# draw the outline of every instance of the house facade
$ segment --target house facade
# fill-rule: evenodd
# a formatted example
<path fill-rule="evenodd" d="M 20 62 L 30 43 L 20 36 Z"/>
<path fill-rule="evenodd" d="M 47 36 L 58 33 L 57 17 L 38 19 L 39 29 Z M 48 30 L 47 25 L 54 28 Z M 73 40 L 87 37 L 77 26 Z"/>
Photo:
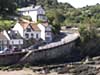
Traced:
<path fill-rule="evenodd" d="M 24 32 L 23 36 L 24 34 L 23 38 L 28 39 L 35 38 L 33 39 L 39 40 L 41 37 L 41 31 L 36 24 L 29 24 L 27 28 L 24 30 Z"/>
<path fill-rule="evenodd" d="M 0 51 L 5 50 L 3 49 L 8 47 L 8 41 L 7 37 L 2 33 L 4 32 L 0 32 Z"/>
<path fill-rule="evenodd" d="M 43 8 L 40 6 L 31 6 L 27 7 L 18 9 L 18 13 L 21 15 L 26 16 L 30 16 L 31 17 L 33 22 L 37 23 L 38 20 L 47 21 L 47 17 L 45 16 L 45 12 Z"/>
<path fill-rule="evenodd" d="M 45 15 L 45 10 L 40 6 L 31 6 L 27 7 L 18 9 L 19 14 L 26 16 L 30 16 L 32 18 L 32 22 L 30 22 L 26 20 L 21 21 L 17 22 L 13 29 L 13 30 L 17 30 L 20 34 L 22 38 L 23 36 L 23 38 L 29 40 L 27 39 L 33 38 L 37 40 L 40 39 L 44 40 L 46 42 L 51 42 L 52 40 L 52 30 L 50 29 L 52 29 L 51 25 L 49 25 L 47 21 L 47 17 Z M 40 23 L 36 23 L 39 21 L 40 21 Z"/>
<path fill-rule="evenodd" d="M 47 23 L 42 23 L 38 24 L 38 26 L 41 30 L 41 37 L 44 41 L 49 42 L 51 42 L 53 38 L 52 35 L 52 26 Z"/>
<path fill-rule="evenodd" d="M 8 45 L 12 47 L 17 47 L 15 48 L 21 49 L 23 44 L 23 40 L 18 32 L 19 31 L 8 30 L 10 31 L 3 31 L 3 35 L 5 35 L 5 37 L 6 37 L 8 41 Z"/>
<path fill-rule="evenodd" d="M 13 29 L 14 31 L 18 31 L 20 33 L 21 37 L 27 40 L 31 39 L 32 38 L 36 39 L 37 40 L 41 39 L 45 41 L 45 42 L 49 42 L 52 41 L 52 30 L 50 29 L 52 29 L 51 25 L 48 25 L 48 23 L 38 23 L 40 24 L 36 23 L 30 22 L 26 20 L 21 20 L 23 21 L 19 21 L 18 24 L 17 22 Z"/>
<path fill-rule="evenodd" d="M 8 31 L 4 30 L 3 32 L 0 32 L 0 51 L 4 51 L 8 49 L 11 51 L 13 48 L 21 49 L 23 44 L 23 40 L 24 39 L 20 38 L 19 34 L 14 31 L 12 32 L 13 31 Z"/>
<path fill-rule="evenodd" d="M 30 23 L 30 22 L 26 20 L 23 20 L 17 23 L 16 24 L 13 29 L 14 31 L 18 31 L 20 33 L 21 37 L 27 40 L 31 39 L 32 38 L 37 39 L 35 40 L 39 40 L 41 37 L 41 31 L 37 25 L 38 24 L 32 23 Z"/>

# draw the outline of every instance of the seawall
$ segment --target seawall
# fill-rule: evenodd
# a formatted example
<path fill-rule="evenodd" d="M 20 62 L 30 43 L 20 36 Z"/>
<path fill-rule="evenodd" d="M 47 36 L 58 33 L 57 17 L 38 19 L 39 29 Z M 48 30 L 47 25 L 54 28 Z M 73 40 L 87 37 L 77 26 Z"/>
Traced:
<path fill-rule="evenodd" d="M 0 54 L 0 66 L 6 65 L 10 65 L 19 63 L 22 64 L 26 63 L 35 64 L 39 64 L 43 63 L 41 64 L 49 63 L 58 62 L 59 60 L 63 60 L 63 59 L 67 60 L 68 56 L 69 55 L 71 50 L 75 47 L 75 43 L 77 43 L 75 41 L 80 37 L 77 35 L 71 35 L 73 36 L 68 36 L 62 39 L 60 43 L 54 44 L 52 44 L 56 46 L 51 46 L 51 45 L 46 47 L 42 47 L 41 49 L 34 50 L 22 52 L 18 52 L 5 54 Z"/>
<path fill-rule="evenodd" d="M 79 36 L 75 36 L 73 39 L 69 38 L 72 40 L 67 40 L 67 43 L 64 39 L 65 42 L 63 44 L 52 47 L 45 48 L 36 50 L 34 51 L 35 50 L 31 51 L 30 51 L 29 55 L 26 57 L 25 57 L 23 61 L 24 61 L 24 63 L 38 64 L 43 63 L 49 63 L 58 62 L 56 61 L 66 59 L 67 61 L 68 55 L 69 55 L 71 50 L 75 47 L 75 43 L 77 42 L 75 42 L 77 38 L 78 40 Z"/>

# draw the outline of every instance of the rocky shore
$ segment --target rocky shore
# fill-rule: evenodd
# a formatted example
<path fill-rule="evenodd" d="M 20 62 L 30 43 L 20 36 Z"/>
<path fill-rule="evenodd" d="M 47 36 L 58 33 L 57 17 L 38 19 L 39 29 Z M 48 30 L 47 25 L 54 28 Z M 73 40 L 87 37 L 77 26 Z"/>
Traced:
<path fill-rule="evenodd" d="M 100 75 L 100 57 L 93 57 L 95 58 L 87 59 L 84 61 L 70 63 L 58 64 L 49 65 L 41 66 L 30 66 L 26 65 L 26 68 L 25 66 L 23 67 L 19 66 L 15 67 L 17 66 L 9 67 L 4 67 L 0 68 L 1 70 L 0 71 L 0 75 Z"/>

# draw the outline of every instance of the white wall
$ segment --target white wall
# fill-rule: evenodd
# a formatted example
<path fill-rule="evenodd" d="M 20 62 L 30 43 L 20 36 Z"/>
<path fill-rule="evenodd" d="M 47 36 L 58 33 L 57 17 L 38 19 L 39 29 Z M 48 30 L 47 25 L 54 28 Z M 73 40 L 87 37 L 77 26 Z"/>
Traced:
<path fill-rule="evenodd" d="M 41 38 L 46 41 L 49 42 L 53 41 L 52 40 L 52 33 L 51 26 L 49 24 L 46 28 L 44 25 L 40 24 L 38 24 L 38 26 L 41 30 Z M 45 39 L 48 38 L 49 38 L 49 40 Z M 49 33 L 49 34 L 48 35 L 48 33 Z"/>
<path fill-rule="evenodd" d="M 31 32 L 24 32 L 24 38 L 27 39 L 33 38 L 37 39 L 37 40 L 41 38 L 41 32 L 33 31 Z M 29 36 L 29 38 L 26 38 L 25 34 L 28 34 Z M 38 39 L 36 36 L 38 33 Z M 30 35 L 33 34 L 33 37 Z"/>
<path fill-rule="evenodd" d="M 38 24 L 39 29 L 40 27 L 41 33 L 41 39 L 45 40 L 45 28 L 42 24 Z"/>
<path fill-rule="evenodd" d="M 37 22 L 37 11 L 24 11 L 20 13 L 25 16 L 30 16 L 31 17 L 33 22 Z"/>
<path fill-rule="evenodd" d="M 9 41 L 9 44 L 12 45 L 22 45 L 23 44 L 23 40 L 21 39 L 13 39 Z"/>
<path fill-rule="evenodd" d="M 18 31 L 22 38 L 23 36 L 23 30 L 22 26 L 18 23 L 16 23 L 16 24 L 12 30 L 14 30 Z"/>
<path fill-rule="evenodd" d="M 45 15 L 45 12 L 43 8 L 41 6 L 40 8 L 36 10 L 32 10 L 20 12 L 22 15 L 26 16 L 30 16 L 31 17 L 33 22 L 37 22 L 37 16 L 38 14 L 42 14 Z"/>
<path fill-rule="evenodd" d="M 5 35 L 8 40 L 10 40 L 10 37 L 9 37 L 7 32 L 4 30 L 3 33 Z"/>
<path fill-rule="evenodd" d="M 45 12 L 43 8 L 40 8 L 34 11 L 35 10 L 31 11 L 24 12 L 23 16 L 24 15 L 27 16 L 31 16 L 33 22 L 37 22 L 37 18 L 38 14 L 41 14 L 45 15 Z"/>
<path fill-rule="evenodd" d="M 41 31 L 33 31 L 31 27 L 29 26 L 27 27 L 31 29 L 31 32 L 27 32 L 27 28 L 25 31 L 24 29 L 24 38 L 26 39 L 35 38 L 37 40 L 41 38 Z M 29 38 L 26 38 L 25 34 L 28 34 L 29 36 Z M 38 39 L 36 36 L 38 33 Z M 33 34 L 33 37 L 30 35 Z"/>
<path fill-rule="evenodd" d="M 37 11 L 29 11 L 29 16 L 31 16 L 33 22 L 37 22 Z"/>
<path fill-rule="evenodd" d="M 29 16 L 29 15 L 28 11 L 23 11 L 21 14 L 25 16 Z"/>

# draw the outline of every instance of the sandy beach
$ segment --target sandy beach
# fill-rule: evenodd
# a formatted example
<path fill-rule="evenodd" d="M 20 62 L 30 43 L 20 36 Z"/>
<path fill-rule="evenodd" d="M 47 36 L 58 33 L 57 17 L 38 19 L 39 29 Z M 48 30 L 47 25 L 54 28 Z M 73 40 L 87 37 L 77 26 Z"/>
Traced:
<path fill-rule="evenodd" d="M 32 71 L 27 69 L 28 70 L 24 70 L 14 71 L 0 71 L 0 75 L 40 75 L 33 72 Z"/>
<path fill-rule="evenodd" d="M 34 73 L 32 70 L 28 69 L 22 69 L 24 70 L 20 70 L 16 71 L 18 70 L 12 71 L 0 71 L 0 75 L 58 75 L 56 72 L 48 74 L 46 74 Z"/>

